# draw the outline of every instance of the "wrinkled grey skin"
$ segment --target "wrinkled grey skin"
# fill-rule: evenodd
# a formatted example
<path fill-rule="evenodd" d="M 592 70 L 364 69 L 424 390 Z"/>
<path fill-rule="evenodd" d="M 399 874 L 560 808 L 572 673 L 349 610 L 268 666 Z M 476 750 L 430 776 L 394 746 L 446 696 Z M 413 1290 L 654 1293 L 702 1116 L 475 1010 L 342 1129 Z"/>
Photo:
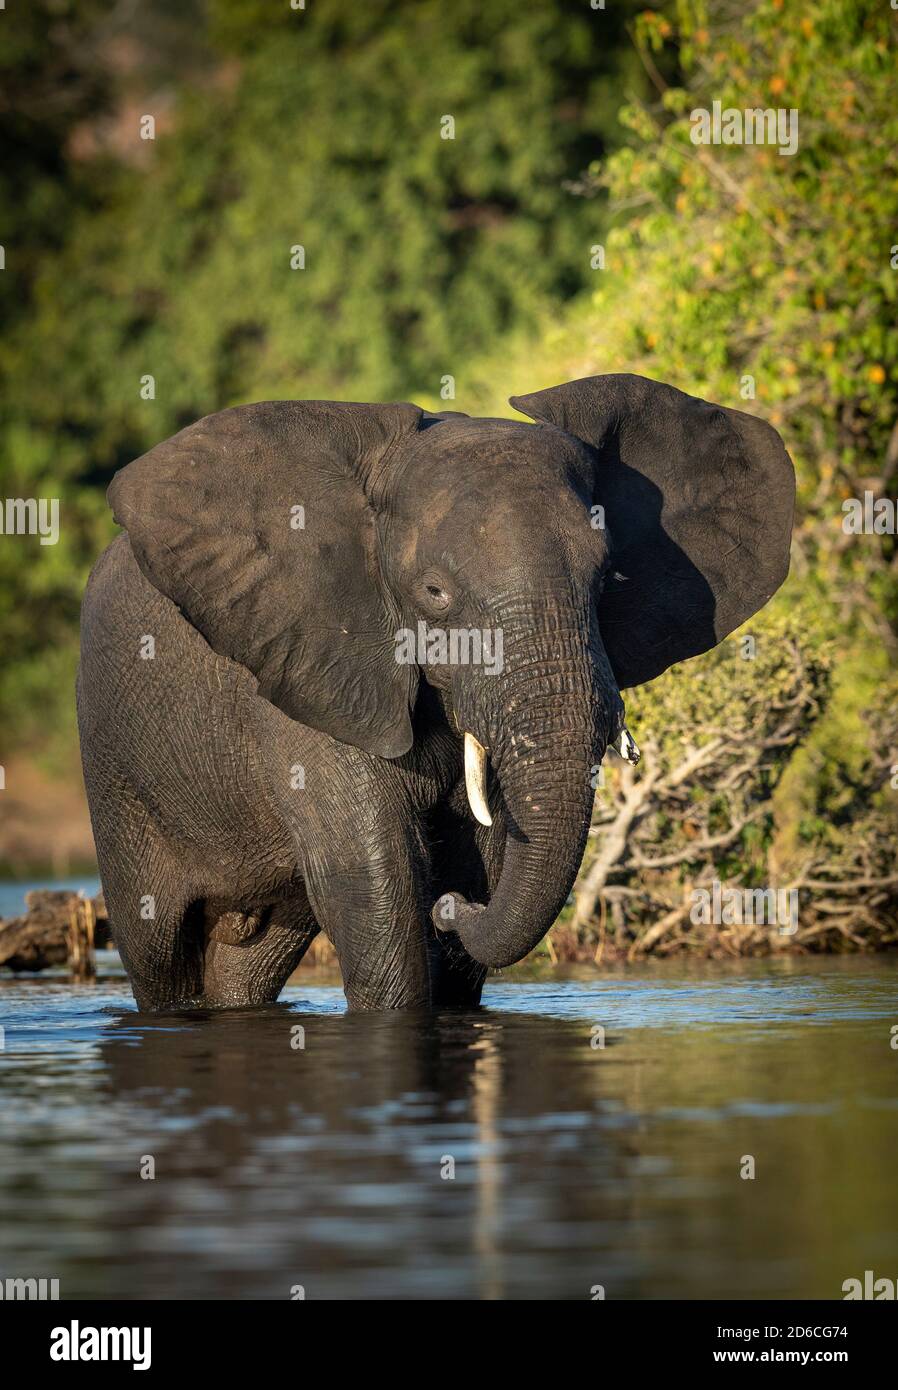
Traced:
<path fill-rule="evenodd" d="M 78 706 L 85 779 L 112 928 L 140 1008 L 273 1001 L 319 929 L 334 943 L 351 1008 L 386 1008 L 477 1003 L 486 969 L 519 961 L 546 933 L 573 886 L 589 828 L 595 768 L 624 723 L 620 689 L 651 679 L 674 662 L 708 649 L 765 603 L 787 573 L 794 485 L 791 464 L 776 433 L 764 423 L 635 376 L 594 377 L 512 400 L 535 424 L 427 414 L 414 406 L 269 401 L 203 419 L 115 475 L 108 497 L 124 530 L 92 571 L 83 606 Z M 502 673 L 474 665 L 396 662 L 396 633 L 423 621 L 433 628 L 502 630 Z M 464 731 L 489 750 L 489 826 L 477 823 L 469 808 L 463 772 Z"/>

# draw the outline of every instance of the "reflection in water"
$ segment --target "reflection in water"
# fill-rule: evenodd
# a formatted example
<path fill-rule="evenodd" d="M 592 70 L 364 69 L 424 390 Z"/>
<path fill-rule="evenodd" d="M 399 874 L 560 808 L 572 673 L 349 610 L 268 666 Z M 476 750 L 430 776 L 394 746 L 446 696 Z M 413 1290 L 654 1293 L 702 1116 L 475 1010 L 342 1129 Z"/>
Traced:
<path fill-rule="evenodd" d="M 895 966 L 890 961 L 758 963 L 731 971 L 654 970 L 610 977 L 492 986 L 479 1013 L 346 1015 L 339 990 L 294 986 L 284 1003 L 258 1010 L 137 1016 L 118 980 L 78 990 L 60 982 L 7 983 L 0 989 L 2 1125 L 0 1136 L 0 1275 L 58 1275 L 63 1297 L 289 1298 L 299 1284 L 309 1297 L 586 1298 L 600 1284 L 608 1297 L 839 1297 L 843 1280 L 871 1268 L 893 1278 L 898 1271 L 898 1206 L 894 1170 L 898 1136 L 898 1055 L 889 1044 L 898 1013 Z M 755 1180 L 739 1177 L 745 1155 L 755 1158 Z M 590 1046 L 596 1023 L 607 1029 L 605 1048 Z M 155 1178 L 140 1178 L 147 1157 L 154 1159 Z"/>

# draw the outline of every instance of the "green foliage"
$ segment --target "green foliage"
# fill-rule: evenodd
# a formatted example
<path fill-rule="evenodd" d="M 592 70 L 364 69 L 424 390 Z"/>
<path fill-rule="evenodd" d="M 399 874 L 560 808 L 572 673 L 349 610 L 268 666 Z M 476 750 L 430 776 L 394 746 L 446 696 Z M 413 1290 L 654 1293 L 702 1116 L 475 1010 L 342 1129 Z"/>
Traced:
<path fill-rule="evenodd" d="M 0 276 L 0 313 L 8 333 L 11 323 L 29 307 L 27 287 L 48 253 L 62 244 L 65 236 L 65 220 L 72 208 L 84 205 L 89 197 L 79 166 L 66 158 L 66 145 L 73 131 L 88 112 L 103 112 L 104 94 L 99 72 L 85 58 L 86 41 L 111 7 L 111 0 L 33 0 L 27 5 L 8 5 L 2 16 L 3 43 L 0 47 L 0 106 L 4 129 L 4 157 L 0 171 L 0 207 L 2 211 L 2 241 L 6 254 L 6 269 Z M 54 33 L 53 46 L 48 46 L 47 29 Z"/>
<path fill-rule="evenodd" d="M 604 224 L 604 199 L 579 199 L 564 186 L 623 136 L 615 113 L 626 92 L 645 88 L 645 76 L 623 27 L 635 3 L 595 12 L 577 0 L 522 6 L 515 0 L 316 2 L 303 11 L 256 1 L 214 0 L 205 34 L 205 56 L 175 88 L 91 96 L 107 72 L 99 55 L 68 118 L 32 130 L 18 178 L 28 204 L 2 285 L 24 310 L 0 350 L 7 406 L 0 421 L 6 495 L 64 495 L 64 541 L 55 555 L 7 546 L 0 552 L 2 638 L 7 662 L 0 683 L 0 716 L 7 730 L 22 733 L 23 690 L 38 687 L 42 656 L 68 640 L 72 670 L 77 602 L 87 562 L 102 545 L 97 498 L 113 470 L 198 416 L 240 401 L 281 397 L 391 399 L 438 392 L 447 374 L 463 385 L 470 361 L 515 327 L 537 325 L 549 306 L 587 285 L 590 248 Z M 40 0 L 33 23 L 21 22 L 15 55 L 47 87 L 72 53 L 112 54 L 114 7 L 100 0 L 78 7 L 65 0 Z M 174 4 L 129 7 L 127 34 L 141 72 L 157 68 L 156 46 L 165 39 L 169 79 L 178 32 Z M 94 137 L 90 114 L 116 120 L 118 160 L 65 158 L 72 128 Z M 155 143 L 139 140 L 138 112 L 161 109 Z M 180 31 L 185 47 L 196 50 L 197 9 L 189 5 Z M 41 161 L 51 147 L 61 181 L 51 199 Z M 455 140 L 440 138 L 445 116 L 455 120 Z M 155 399 L 141 399 L 144 377 L 155 378 Z M 305 250 L 305 269 L 290 267 L 297 245 Z M 44 237 L 40 209 L 54 226 Z"/>
<path fill-rule="evenodd" d="M 236 401 L 268 397 L 408 398 L 439 406 L 442 377 L 456 377 L 458 410 L 508 415 L 507 396 L 592 373 L 633 370 L 768 418 L 780 429 L 797 465 L 799 496 L 792 574 L 773 604 L 746 628 L 758 640 L 756 659 L 742 660 L 738 638 L 627 697 L 635 737 L 649 749 L 639 776 L 659 775 L 599 893 L 622 951 L 689 942 L 675 914 L 690 884 L 708 875 L 750 884 L 800 882 L 807 944 L 889 939 L 895 932 L 894 854 L 898 756 L 897 597 L 895 537 L 843 533 L 841 502 L 866 490 L 894 495 L 898 465 L 898 337 L 895 333 L 898 158 L 894 15 L 880 0 L 822 0 L 811 9 L 781 1 L 690 0 L 637 18 L 641 63 L 625 37 L 626 8 L 592 11 L 581 0 L 338 4 L 321 0 L 302 12 L 256 0 L 211 0 L 204 55 L 152 150 L 111 167 L 107 156 L 44 178 L 43 149 L 62 148 L 69 126 L 37 131 L 13 197 L 31 260 L 0 288 L 16 311 L 0 351 L 8 402 L 0 428 L 11 494 L 63 495 L 63 541 L 25 563 L 21 547 L 0 549 L 0 624 L 7 660 L 0 681 L 0 715 L 8 732 L 69 707 L 77 602 L 86 567 L 109 531 L 100 492 L 112 469 L 193 418 Z M 690 111 L 731 106 L 796 108 L 800 148 L 791 158 L 768 146 L 700 146 L 690 141 Z M 574 913 L 578 947 L 597 938 L 587 883 L 598 858 L 589 852 Z M 621 772 L 598 799 L 596 847 L 621 806 Z M 680 786 L 669 774 L 714 736 L 721 750 Z M 605 244 L 605 270 L 589 269 L 594 244 Z M 27 40 L 37 68 L 48 67 L 33 30 Z M 306 269 L 290 269 L 291 246 L 305 246 Z M 138 395 L 144 374 L 156 377 L 155 401 Z M 455 117 L 456 140 L 439 138 L 443 116 Z M 634 861 L 650 855 L 670 861 L 649 871 Z"/>
<path fill-rule="evenodd" d="M 770 812 L 754 852 L 767 857 L 767 872 L 815 874 L 843 885 L 836 892 L 816 891 L 804 911 L 830 912 L 831 935 L 862 919 L 880 940 L 898 919 L 896 884 L 850 888 L 893 875 L 898 796 L 890 770 L 898 763 L 898 681 L 895 676 L 897 599 L 894 535 L 844 535 L 841 503 L 866 489 L 894 496 L 898 453 L 898 334 L 894 333 L 898 275 L 892 264 L 898 208 L 898 111 L 894 99 L 896 44 L 893 16 L 873 0 L 826 0 L 811 11 L 776 0 L 749 8 L 724 2 L 705 7 L 690 1 L 677 6 L 677 31 L 664 16 L 646 14 L 640 26 L 647 62 L 675 36 L 685 72 L 682 87 L 663 90 L 656 108 L 633 105 L 625 115 L 638 141 L 591 169 L 594 186 L 608 190 L 618 214 L 595 291 L 542 334 L 484 365 L 471 399 L 485 411 L 502 409 L 493 383 L 502 382 L 502 395 L 596 372 L 637 371 L 767 418 L 781 430 L 796 464 L 800 491 L 791 577 L 769 611 L 747 627 L 753 633 L 798 615 L 797 648 L 808 671 L 824 659 L 834 674 L 816 693 L 812 721 L 790 743 L 774 784 L 759 776 L 745 795 L 770 798 Z M 722 674 L 727 646 L 629 697 L 637 739 L 646 718 L 667 766 L 682 758 L 702 701 L 733 729 L 757 705 Z M 799 111 L 799 152 L 791 158 L 768 146 L 701 146 L 691 142 L 689 113 L 715 101 L 740 109 L 781 105 Z M 719 873 L 753 872 L 745 834 L 734 860 L 715 856 Z M 741 677 L 776 692 L 775 673 L 748 662 Z M 661 850 L 677 845 L 671 827 L 654 820 Z M 657 903 L 630 914 L 636 928 L 658 916 Z M 749 376 L 757 387 L 754 401 L 741 391 Z M 713 823 L 708 787 L 703 819 Z"/>

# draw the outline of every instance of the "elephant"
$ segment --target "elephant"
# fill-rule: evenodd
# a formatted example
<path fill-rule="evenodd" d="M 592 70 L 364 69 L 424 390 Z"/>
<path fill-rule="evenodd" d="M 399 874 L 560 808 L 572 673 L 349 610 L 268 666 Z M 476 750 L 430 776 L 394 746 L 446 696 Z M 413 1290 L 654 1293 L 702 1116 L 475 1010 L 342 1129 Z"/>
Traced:
<path fill-rule="evenodd" d="M 415 405 L 289 400 L 233 406 L 193 423 L 114 474 L 107 496 L 120 532 L 93 568 L 84 596 L 77 703 L 85 783 L 112 932 L 141 1010 L 250 1005 L 274 1001 L 319 930 L 334 945 L 349 1009 L 476 1007 L 487 971 L 521 961 L 548 932 L 574 885 L 589 830 L 598 767 L 609 745 L 635 760 L 621 693 L 714 646 L 767 602 L 787 576 L 795 488 L 793 467 L 779 434 L 758 417 L 701 400 L 660 381 L 609 373 L 510 398 L 521 420 L 429 411 Z"/>

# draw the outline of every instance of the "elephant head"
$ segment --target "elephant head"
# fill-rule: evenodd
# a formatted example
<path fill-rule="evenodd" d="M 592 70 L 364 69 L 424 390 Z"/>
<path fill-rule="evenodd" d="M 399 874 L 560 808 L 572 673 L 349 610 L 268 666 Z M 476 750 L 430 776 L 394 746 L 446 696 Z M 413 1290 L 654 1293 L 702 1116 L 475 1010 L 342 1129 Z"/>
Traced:
<path fill-rule="evenodd" d="M 447 716 L 464 742 L 467 783 L 473 813 L 483 822 L 501 804 L 507 833 L 501 877 L 488 905 L 471 904 L 452 893 L 434 907 L 435 925 L 456 931 L 470 954 L 483 965 L 504 966 L 522 958 L 550 928 L 576 877 L 590 822 L 595 766 L 624 729 L 620 690 L 650 680 L 676 662 L 711 648 L 765 603 L 786 577 L 794 493 L 793 469 L 778 434 L 767 423 L 638 376 L 610 374 L 510 399 L 537 424 L 430 414 L 413 405 L 275 402 L 239 407 L 202 419 L 122 470 L 110 485 L 109 500 L 145 575 L 180 608 L 213 648 L 253 672 L 260 694 L 291 717 L 381 758 L 400 759 L 412 749 L 414 708 L 422 679 L 441 692 Z"/>

